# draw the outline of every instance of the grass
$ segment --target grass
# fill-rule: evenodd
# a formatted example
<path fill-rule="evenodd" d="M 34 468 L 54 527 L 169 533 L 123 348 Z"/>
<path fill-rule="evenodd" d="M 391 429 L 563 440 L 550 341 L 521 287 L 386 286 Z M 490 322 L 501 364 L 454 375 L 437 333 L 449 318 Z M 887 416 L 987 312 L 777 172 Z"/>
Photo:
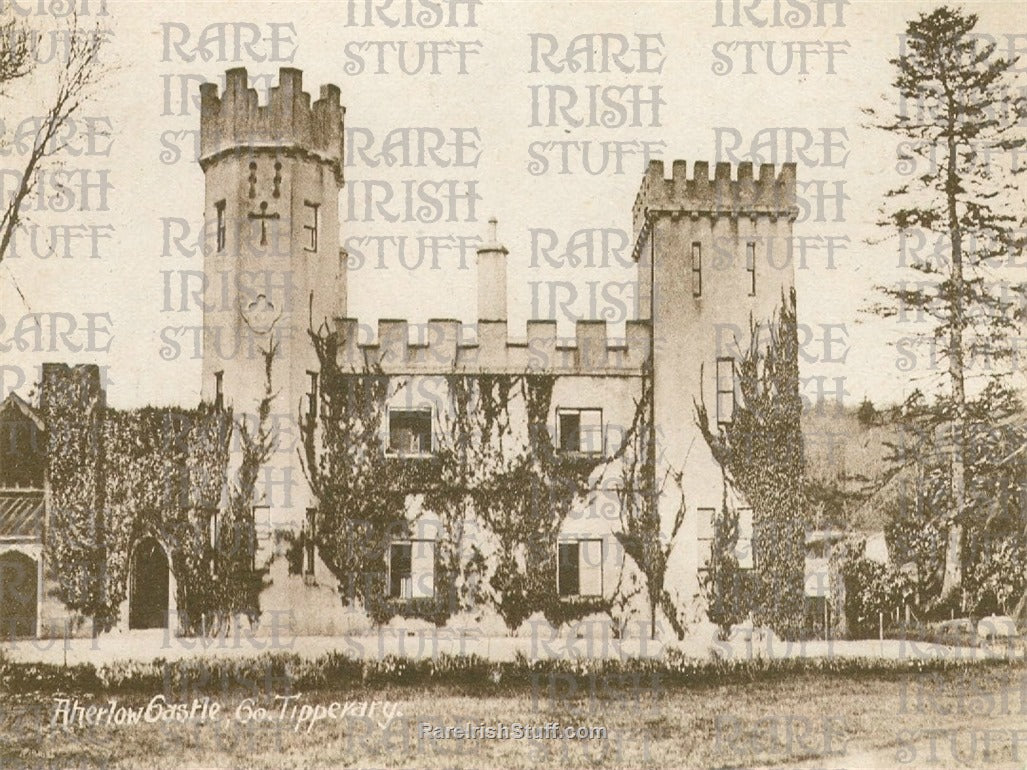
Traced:
<path fill-rule="evenodd" d="M 850 666 L 839 670 L 776 666 L 750 670 L 748 676 L 650 677 L 613 672 L 601 676 L 558 666 L 515 681 L 498 674 L 467 677 L 457 673 L 431 682 L 385 683 L 385 679 L 313 682 L 302 691 L 302 703 L 328 705 L 335 701 L 387 701 L 398 704 L 399 714 L 384 727 L 371 717 L 347 716 L 295 729 L 294 722 L 242 722 L 233 718 L 239 706 L 272 706 L 271 694 L 284 692 L 289 684 L 249 681 L 245 687 L 213 678 L 204 685 L 171 691 L 170 696 L 184 702 L 206 691 L 228 717 L 207 724 L 200 721 L 70 728 L 50 725 L 54 709 L 53 691 L 6 691 L 1 699 L 0 767 L 206 768 L 465 767 L 472 768 L 584 767 L 731 768 L 815 762 L 872 753 L 882 766 L 918 767 L 928 760 L 931 731 L 957 730 L 960 740 L 934 741 L 939 767 L 961 764 L 950 755 L 954 748 L 970 749 L 969 730 L 991 729 L 995 737 L 988 748 L 976 743 L 977 763 L 999 768 L 1027 756 L 1027 731 L 1022 746 L 1014 746 L 1013 731 L 1021 727 L 1027 708 L 1022 664 L 1003 664 L 912 669 Z M 607 740 L 431 740 L 419 738 L 418 723 L 437 725 L 510 722 L 607 727 Z M 85 688 L 78 695 L 83 705 L 106 703 L 113 696 L 123 705 L 145 706 L 160 687 L 142 693 L 123 682 L 107 694 Z"/>

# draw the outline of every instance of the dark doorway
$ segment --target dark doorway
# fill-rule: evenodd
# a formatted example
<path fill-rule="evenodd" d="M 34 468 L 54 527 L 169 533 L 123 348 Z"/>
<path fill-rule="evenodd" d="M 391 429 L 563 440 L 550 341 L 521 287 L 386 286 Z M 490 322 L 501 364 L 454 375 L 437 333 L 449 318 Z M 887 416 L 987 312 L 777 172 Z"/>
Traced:
<path fill-rule="evenodd" d="M 137 545 L 132 559 L 131 570 L 129 608 L 129 629 L 166 628 L 169 603 L 169 568 L 167 558 L 160 544 L 152 538 L 146 538 Z"/>
<path fill-rule="evenodd" d="M 32 637 L 36 636 L 38 575 L 36 561 L 20 552 L 9 551 L 0 555 L 0 637 L 7 639 L 18 637 Z"/>

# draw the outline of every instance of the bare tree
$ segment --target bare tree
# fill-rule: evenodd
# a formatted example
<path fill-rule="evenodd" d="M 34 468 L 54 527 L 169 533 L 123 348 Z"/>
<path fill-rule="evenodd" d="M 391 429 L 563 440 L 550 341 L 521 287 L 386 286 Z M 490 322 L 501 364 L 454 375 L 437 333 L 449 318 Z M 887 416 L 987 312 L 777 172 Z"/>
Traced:
<path fill-rule="evenodd" d="M 31 37 L 28 29 L 17 18 L 13 16 L 0 22 L 0 70 L 0 96 L 5 96 L 8 84 L 28 74 L 32 69 L 31 54 Z"/>
<path fill-rule="evenodd" d="M 37 184 L 37 175 L 47 164 L 48 160 L 60 156 L 74 139 L 69 129 L 75 116 L 93 92 L 106 71 L 99 57 L 108 33 L 98 24 L 88 28 L 80 24 L 77 15 L 71 15 L 66 22 L 67 28 L 64 34 L 64 56 L 47 65 L 57 69 L 52 80 L 55 85 L 55 91 L 44 114 L 39 119 L 32 145 L 24 159 L 19 182 L 3 203 L 3 211 L 0 220 L 0 262 L 6 257 L 13 237 L 22 221 L 22 204 Z M 31 75 L 43 76 L 34 57 L 42 32 L 32 28 L 24 21 L 13 16 L 0 23 L 0 100 L 8 97 L 8 86 Z M 11 114 L 5 106 L 4 114 Z"/>

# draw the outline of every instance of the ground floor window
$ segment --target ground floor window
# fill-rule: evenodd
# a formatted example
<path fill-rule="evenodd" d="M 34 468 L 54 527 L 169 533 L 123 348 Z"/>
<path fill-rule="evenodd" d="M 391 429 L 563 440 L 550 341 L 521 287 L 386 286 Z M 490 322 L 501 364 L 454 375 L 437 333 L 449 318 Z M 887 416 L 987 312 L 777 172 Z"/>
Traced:
<path fill-rule="evenodd" d="M 589 596 L 603 596 L 603 543 L 601 539 L 576 539 L 563 541 L 558 544 L 558 568 L 557 579 L 559 596 L 564 597 Z"/>
<path fill-rule="evenodd" d="M 316 513 L 316 508 L 308 508 L 306 512 L 307 517 L 304 544 L 304 575 L 313 575 L 315 568 Z"/>
<path fill-rule="evenodd" d="M 431 540 L 406 540 L 392 542 L 390 546 L 388 568 L 388 594 L 390 598 L 401 599 L 428 598 L 434 596 L 435 543 Z"/>

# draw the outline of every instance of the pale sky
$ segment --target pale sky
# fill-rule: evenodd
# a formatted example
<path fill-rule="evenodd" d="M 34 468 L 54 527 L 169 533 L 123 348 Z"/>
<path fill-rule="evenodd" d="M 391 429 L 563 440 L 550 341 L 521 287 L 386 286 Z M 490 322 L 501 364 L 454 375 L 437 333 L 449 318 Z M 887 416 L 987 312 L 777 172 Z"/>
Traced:
<path fill-rule="evenodd" d="M 622 327 L 627 298 L 620 285 L 636 278 L 629 264 L 553 266 L 532 257 L 532 230 L 552 229 L 562 244 L 581 228 L 608 229 L 610 244 L 619 245 L 618 230 L 631 235 L 631 207 L 644 170 L 640 154 L 625 155 L 621 173 L 588 174 L 575 158 L 570 173 L 558 173 L 559 150 L 548 149 L 548 173 L 531 173 L 541 142 L 588 140 L 591 153 L 601 152 L 603 141 L 637 149 L 645 141 L 665 160 L 717 161 L 718 139 L 741 137 L 740 155 L 762 129 L 791 127 L 797 144 L 809 133 L 816 144 L 797 160 L 799 185 L 845 191 L 841 222 L 835 200 L 827 200 L 825 221 L 797 221 L 796 237 L 849 239 L 830 266 L 824 246 L 796 271 L 800 321 L 812 328 L 803 377 L 843 378 L 848 400 L 896 401 L 917 384 L 930 390 L 939 375 L 924 362 L 904 372 L 891 342 L 906 332 L 861 311 L 873 301 L 872 285 L 899 276 L 897 242 L 865 243 L 887 234 L 873 226 L 885 189 L 898 183 L 895 136 L 862 127 L 861 107 L 882 105 L 892 73 L 886 59 L 896 55 L 905 20 L 937 3 L 853 2 L 842 8 L 844 26 L 835 25 L 837 4 L 822 4 L 828 26 L 770 27 L 717 25 L 716 2 L 489 2 L 475 10 L 477 26 L 403 27 L 347 25 L 348 3 L 163 3 L 110 1 L 103 22 L 114 30 L 107 53 L 118 66 L 83 113 L 113 127 L 111 140 L 96 139 L 97 154 L 65 159 L 65 172 L 78 200 L 70 212 L 29 211 L 37 226 L 86 224 L 111 237 L 99 241 L 100 259 L 89 258 L 89 241 L 75 242 L 73 258 L 35 258 L 24 240 L 21 254 L 0 264 L 3 329 L 3 392 L 19 386 L 19 370 L 31 380 L 41 361 L 94 362 L 110 367 L 109 402 L 118 407 L 195 402 L 199 394 L 200 360 L 185 351 L 168 361 L 160 354 L 168 327 L 199 327 L 202 313 L 165 308 L 165 271 L 202 270 L 200 256 L 163 255 L 164 218 L 185 218 L 195 230 L 202 221 L 203 179 L 190 145 L 199 122 L 197 105 L 182 102 L 181 93 L 197 99 L 199 82 L 219 79 L 227 68 L 246 66 L 259 89 L 284 65 L 302 69 L 305 89 L 315 97 L 324 82 L 340 86 L 348 131 L 380 150 L 383 137 L 395 127 L 423 127 L 453 137 L 453 129 L 475 130 L 480 151 L 476 167 L 444 168 L 436 164 L 369 168 L 361 157 L 351 158 L 342 195 L 342 240 L 384 236 L 484 238 L 489 216 L 499 217 L 499 237 L 509 249 L 509 308 L 511 336 L 523 336 L 528 317 L 558 317 L 562 333 L 573 334 L 573 322 L 559 307 L 572 285 L 578 297 L 568 308 L 584 318 L 611 312 L 612 335 Z M 349 315 L 374 325 L 378 318 L 458 318 L 472 323 L 476 303 L 473 251 L 464 270 L 456 253 L 442 254 L 438 269 L 402 266 L 392 249 L 382 270 L 367 264 L 349 274 Z M 347 194 L 361 200 L 368 180 L 429 182 L 474 181 L 479 197 L 472 221 L 411 222 L 347 221 Z M 659 87 L 658 126 L 643 104 L 641 126 L 587 126 L 554 125 L 533 125 L 533 94 L 541 99 L 537 122 L 546 123 L 547 85 L 572 86 L 583 101 L 592 85 L 636 86 L 644 95 Z M 532 33 L 554 35 L 564 52 L 575 34 L 606 33 L 625 36 L 635 49 L 642 34 L 654 50 L 647 64 L 663 59 L 662 72 L 603 72 L 597 57 L 593 72 L 532 72 Z M 968 2 L 981 19 L 979 29 L 1027 53 L 1027 6 L 1018 2 Z M 169 40 L 192 52 L 208 26 L 224 21 L 256 26 L 262 39 L 251 51 L 213 46 L 186 62 Z M 387 74 L 377 74 L 377 41 L 438 43 L 440 74 L 399 73 L 395 46 L 382 47 Z M 45 323 L 40 351 L 25 319 L 31 313 L 71 313 L 78 328 L 68 340 L 86 346 L 89 313 L 93 319 L 93 351 L 52 344 Z M 17 121 L 32 114 L 47 91 L 45 64 L 39 78 L 11 91 L 3 107 L 9 141 Z M 789 72 L 768 73 L 766 48 L 754 48 L 753 74 L 745 74 L 745 49 L 737 41 L 776 41 L 775 67 L 784 67 L 782 43 L 805 44 L 807 73 L 799 72 L 798 47 Z M 79 211 L 83 174 L 93 185 L 86 197 L 95 210 L 107 177 L 107 210 Z M 824 328 L 834 340 L 834 361 L 822 361 Z M 773 23 L 774 3 L 763 0 L 753 13 Z M 787 160 L 786 132 L 780 130 L 777 163 Z M 722 3 L 723 20 L 730 23 L 733 2 Z M 835 145 L 825 159 L 824 130 Z M 459 6 L 456 21 L 466 22 L 466 6 Z M 729 57 L 731 72 L 715 72 Z M 639 64 L 637 51 L 623 60 Z"/>

